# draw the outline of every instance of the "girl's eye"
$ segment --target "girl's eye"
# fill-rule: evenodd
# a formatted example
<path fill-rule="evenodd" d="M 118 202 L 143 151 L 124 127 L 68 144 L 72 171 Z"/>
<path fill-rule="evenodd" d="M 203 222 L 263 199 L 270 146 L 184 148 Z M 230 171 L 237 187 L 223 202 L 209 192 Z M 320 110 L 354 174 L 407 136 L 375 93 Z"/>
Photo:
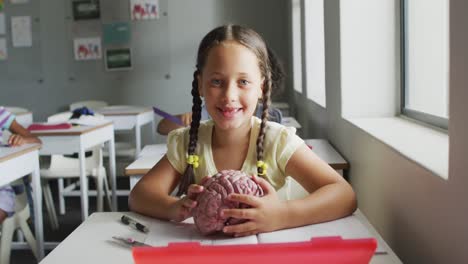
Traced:
<path fill-rule="evenodd" d="M 220 86 L 221 84 L 221 80 L 217 79 L 213 79 L 212 81 L 211 79 L 211 84 L 216 86 Z"/>
<path fill-rule="evenodd" d="M 249 83 L 249 81 L 245 80 L 240 80 L 240 84 L 245 86 L 246 85 L 250 84 Z"/>

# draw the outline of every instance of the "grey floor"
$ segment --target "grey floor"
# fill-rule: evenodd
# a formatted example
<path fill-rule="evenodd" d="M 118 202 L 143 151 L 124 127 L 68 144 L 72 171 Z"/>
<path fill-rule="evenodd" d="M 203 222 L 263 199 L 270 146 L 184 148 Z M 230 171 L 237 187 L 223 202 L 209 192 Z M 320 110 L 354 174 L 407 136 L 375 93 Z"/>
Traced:
<path fill-rule="evenodd" d="M 46 211 L 43 204 L 44 226 L 44 236 L 46 241 L 62 241 L 75 229 L 81 224 L 81 212 L 80 199 L 77 197 L 66 198 L 66 215 L 58 215 L 60 228 L 56 231 L 51 230 Z M 26 249 L 24 250 L 12 250 L 10 261 L 11 264 L 27 264 L 38 263 L 31 251 Z M 118 211 L 128 211 L 128 205 L 127 203 L 128 197 L 118 197 Z M 118 177 L 118 189 L 128 189 L 128 178 L 124 177 Z M 92 197 L 89 198 L 89 212 L 90 214 L 96 211 L 96 200 Z M 54 199 L 56 202 L 56 190 L 53 185 L 51 185 Z M 58 203 L 56 203 L 56 210 L 58 210 Z M 45 251 L 46 255 L 51 251 Z M 106 205 L 105 210 L 109 211 Z M 31 226 L 31 230 L 33 230 L 33 226 Z"/>

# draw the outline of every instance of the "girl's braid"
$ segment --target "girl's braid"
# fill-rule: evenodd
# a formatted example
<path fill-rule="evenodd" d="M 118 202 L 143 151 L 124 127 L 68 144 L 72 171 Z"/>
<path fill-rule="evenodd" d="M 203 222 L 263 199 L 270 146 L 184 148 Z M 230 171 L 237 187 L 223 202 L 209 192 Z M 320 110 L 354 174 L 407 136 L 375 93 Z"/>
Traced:
<path fill-rule="evenodd" d="M 197 77 L 199 73 L 198 68 L 193 74 L 192 89 L 191 93 L 193 97 L 192 115 L 192 119 L 189 134 L 189 138 L 188 155 L 194 155 L 196 149 L 198 137 L 198 130 L 200 123 L 201 116 L 202 102 L 199 92 L 198 87 L 198 82 Z M 186 193 L 188 188 L 190 184 L 194 183 L 194 169 L 192 164 L 187 164 L 187 167 L 182 177 L 178 191 L 177 195 L 179 196 Z"/>
<path fill-rule="evenodd" d="M 271 74 L 269 70 L 265 76 L 265 80 L 263 92 L 263 110 L 261 118 L 261 122 L 259 134 L 257 138 L 257 161 L 263 161 L 264 147 L 264 141 L 266 130 L 266 124 L 268 120 L 268 111 L 270 104 L 271 84 L 272 86 Z M 258 168 L 257 171 L 259 174 L 263 174 L 267 172 L 262 172 L 262 168 Z"/>

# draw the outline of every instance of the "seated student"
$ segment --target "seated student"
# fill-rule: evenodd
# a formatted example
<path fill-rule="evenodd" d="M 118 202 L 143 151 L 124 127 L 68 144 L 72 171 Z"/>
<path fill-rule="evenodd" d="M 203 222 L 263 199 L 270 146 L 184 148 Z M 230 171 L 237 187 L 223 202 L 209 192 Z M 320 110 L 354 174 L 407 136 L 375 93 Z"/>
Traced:
<path fill-rule="evenodd" d="M 285 77 L 285 73 L 284 68 L 282 64 L 275 53 L 272 49 L 268 47 L 267 50 L 269 58 L 271 64 L 272 82 L 272 90 L 279 94 Z M 157 132 L 162 135 L 168 135 L 171 131 L 179 128 L 184 127 L 190 126 L 192 119 L 192 112 L 186 112 L 186 113 L 175 115 L 182 122 L 183 126 L 180 125 L 164 117 L 158 124 L 157 128 Z M 275 108 L 269 108 L 269 120 L 274 122 L 281 123 L 282 119 L 282 114 L 280 110 Z M 201 112 L 201 121 L 211 119 L 210 115 L 203 104 Z M 260 100 L 254 115 L 260 118 L 263 112 L 263 106 Z"/>
<path fill-rule="evenodd" d="M 193 120 L 190 126 L 172 131 L 168 137 L 167 153 L 136 185 L 132 190 L 129 197 L 129 206 L 132 211 L 155 218 L 179 222 L 191 217 L 197 202 L 198 195 L 203 192 L 202 179 L 223 170 L 241 170 L 249 175 L 263 188 L 264 196 L 260 197 L 238 194 L 231 194 L 226 198 L 233 203 L 246 203 L 250 208 L 224 209 L 219 213 L 222 219 L 237 218 L 249 221 L 223 227 L 223 232 L 235 236 L 245 236 L 328 221 L 350 215 L 357 207 L 355 194 L 352 188 L 337 172 L 310 150 L 301 138 L 284 126 L 267 120 L 271 91 L 274 81 L 272 77 L 273 62 L 269 57 L 266 44 L 258 34 L 251 29 L 236 25 L 228 25 L 214 29 L 205 36 L 199 46 L 195 71 L 193 75 L 191 94 L 193 98 Z M 286 176 L 290 176 L 310 193 L 302 199 L 281 201 L 276 192 L 285 185 Z M 212 120 L 201 122 L 202 96 Z M 254 115 L 259 97 L 263 103 L 263 112 L 261 120 Z M 178 187 L 177 197 L 169 195 Z"/>
<path fill-rule="evenodd" d="M 34 136 L 27 130 L 15 121 L 15 116 L 6 110 L 4 107 L 0 106 L 0 144 L 5 144 L 1 141 L 3 141 L 3 130 L 9 130 L 12 134 L 9 138 L 5 143 L 12 147 L 19 146 L 29 143 L 42 143 L 38 138 Z M 15 194 L 23 191 L 22 186 L 12 186 L 8 185 L 0 187 L 0 224 L 8 217 L 14 213 L 15 207 Z"/>

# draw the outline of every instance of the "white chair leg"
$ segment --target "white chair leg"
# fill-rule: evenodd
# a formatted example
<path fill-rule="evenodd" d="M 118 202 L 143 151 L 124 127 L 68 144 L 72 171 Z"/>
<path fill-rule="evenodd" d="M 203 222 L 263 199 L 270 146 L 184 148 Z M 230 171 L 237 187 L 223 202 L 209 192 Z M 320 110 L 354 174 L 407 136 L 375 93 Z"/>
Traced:
<path fill-rule="evenodd" d="M 20 228 L 25 238 L 33 253 L 37 260 L 39 260 L 39 256 L 38 252 L 36 239 L 34 237 L 27 223 L 27 219 L 28 219 L 30 215 L 29 212 L 29 206 L 26 206 L 22 211 L 18 213 L 17 218 L 18 219 Z"/>
<path fill-rule="evenodd" d="M 97 177 L 93 178 L 95 179 L 96 187 L 96 194 L 97 192 L 96 199 L 97 204 L 96 208 L 97 212 L 102 212 L 103 210 L 103 180 L 102 175 L 98 174 Z"/>
<path fill-rule="evenodd" d="M 57 217 L 53 200 L 49 184 L 46 181 L 42 186 L 43 189 L 44 199 L 50 223 L 53 230 L 57 230 L 59 227 L 59 225 Z"/>
<path fill-rule="evenodd" d="M 63 193 L 64 193 L 64 180 L 61 178 L 59 178 L 58 181 L 58 191 L 59 207 L 59 211 L 61 215 L 64 215 L 66 210 L 65 209 L 65 201 Z"/>
<path fill-rule="evenodd" d="M 8 264 L 10 260 L 11 249 L 11 245 L 14 231 L 15 227 L 14 217 L 9 217 L 2 223 L 2 227 L 0 241 L 0 263 L 4 263 Z"/>
<path fill-rule="evenodd" d="M 109 187 L 108 183 L 107 176 L 105 173 L 103 177 L 103 181 L 105 196 L 108 207 L 110 211 L 113 211 L 111 200 Z M 115 211 L 117 211 L 116 208 Z"/>
<path fill-rule="evenodd" d="M 16 233 L 16 241 L 20 242 L 24 242 L 24 238 L 23 233 L 18 230 Z"/>

